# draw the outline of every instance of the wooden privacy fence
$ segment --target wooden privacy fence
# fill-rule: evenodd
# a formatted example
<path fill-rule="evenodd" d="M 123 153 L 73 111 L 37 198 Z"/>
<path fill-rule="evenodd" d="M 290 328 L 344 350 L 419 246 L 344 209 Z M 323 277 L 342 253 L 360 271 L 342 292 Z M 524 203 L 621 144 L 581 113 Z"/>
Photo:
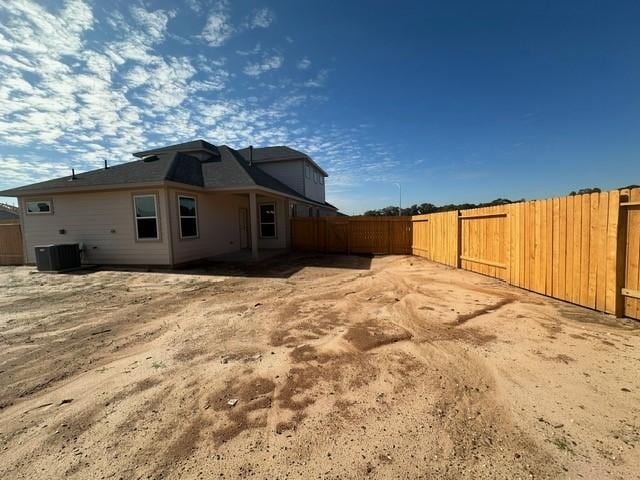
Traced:
<path fill-rule="evenodd" d="M 513 285 L 556 298 L 608 313 L 640 319 L 640 188 L 521 202 L 513 204 L 408 217 L 346 217 L 293 220 L 292 241 L 294 249 L 344 253 L 410 253 L 444 264 L 498 278 Z"/>
<path fill-rule="evenodd" d="M 411 217 L 355 217 L 333 217 L 307 218 L 303 217 L 293 218 L 291 222 L 291 232 L 292 246 L 293 250 L 332 253 L 412 254 L 412 234 Z"/>
<path fill-rule="evenodd" d="M 23 244 L 22 240 L 21 227 L 19 223 L 12 222 L 10 223 L 0 223 L 0 265 L 23 265 Z"/>

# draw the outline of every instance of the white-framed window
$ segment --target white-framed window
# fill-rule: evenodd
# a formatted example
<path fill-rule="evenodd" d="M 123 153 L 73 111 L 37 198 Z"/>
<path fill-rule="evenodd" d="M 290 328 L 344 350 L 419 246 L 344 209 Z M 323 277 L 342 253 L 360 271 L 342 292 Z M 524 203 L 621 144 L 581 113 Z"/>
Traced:
<path fill-rule="evenodd" d="M 324 176 L 323 174 L 319 174 L 319 183 L 323 185 L 324 183 Z"/>
<path fill-rule="evenodd" d="M 197 200 L 195 196 L 179 195 L 178 198 L 179 216 L 180 224 L 180 239 L 198 238 L 197 206 Z"/>
<path fill-rule="evenodd" d="M 277 234 L 276 225 L 276 210 L 275 203 L 265 203 L 259 205 L 260 221 L 260 238 L 276 238 Z"/>
<path fill-rule="evenodd" d="M 318 181 L 318 171 L 314 169 L 313 172 L 313 179 L 314 183 L 318 183 L 319 179 Z"/>
<path fill-rule="evenodd" d="M 26 214 L 30 215 L 47 214 L 53 214 L 52 201 L 50 200 L 26 200 Z"/>
<path fill-rule="evenodd" d="M 145 194 L 143 195 L 134 195 L 133 199 L 134 201 L 136 236 L 137 240 L 159 240 L 159 234 L 157 208 L 157 200 L 155 194 Z"/>
<path fill-rule="evenodd" d="M 310 164 L 305 163 L 304 167 L 305 173 L 305 177 L 310 179 L 311 177 L 311 169 L 309 165 Z"/>

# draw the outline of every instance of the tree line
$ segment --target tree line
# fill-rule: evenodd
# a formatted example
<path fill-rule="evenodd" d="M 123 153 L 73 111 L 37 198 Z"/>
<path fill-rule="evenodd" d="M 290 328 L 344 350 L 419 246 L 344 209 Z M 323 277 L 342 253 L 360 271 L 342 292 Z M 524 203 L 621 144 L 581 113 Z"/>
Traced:
<path fill-rule="evenodd" d="M 526 199 L 512 200 L 504 198 L 499 198 L 487 203 L 480 203 L 476 204 L 472 203 L 452 204 L 437 206 L 431 203 L 414 204 L 409 207 L 399 210 L 399 206 L 388 206 L 380 209 L 365 211 L 363 215 L 368 216 L 396 216 L 400 215 L 407 216 L 468 209 L 509 204 L 522 202 Z M 595 187 L 591 187 L 569 192 L 570 196 L 594 193 L 600 193 L 602 189 Z M 622 188 L 637 188 L 639 185 L 630 185 Z"/>

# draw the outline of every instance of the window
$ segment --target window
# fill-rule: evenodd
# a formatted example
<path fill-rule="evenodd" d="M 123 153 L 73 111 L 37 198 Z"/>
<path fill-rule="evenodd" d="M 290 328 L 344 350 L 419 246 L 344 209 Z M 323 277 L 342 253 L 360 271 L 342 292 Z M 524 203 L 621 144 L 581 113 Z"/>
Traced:
<path fill-rule="evenodd" d="M 272 204 L 260 204 L 260 236 L 263 238 L 276 238 L 276 221 L 275 204 L 271 203 Z"/>
<path fill-rule="evenodd" d="M 305 171 L 305 177 L 307 178 L 311 178 L 311 170 L 309 165 L 305 163 L 304 169 Z"/>
<path fill-rule="evenodd" d="M 50 200 L 34 200 L 26 202 L 26 214 L 52 214 L 52 204 Z"/>
<path fill-rule="evenodd" d="M 155 240 L 159 239 L 158 230 L 158 224 L 156 195 L 138 195 L 134 197 L 135 214 L 136 228 L 137 240 Z"/>
<path fill-rule="evenodd" d="M 321 174 L 319 176 L 319 183 L 323 185 L 324 183 L 324 176 L 325 175 Z"/>
<path fill-rule="evenodd" d="M 314 169 L 313 172 L 313 179 L 314 183 L 318 183 L 319 179 L 318 181 L 318 171 Z"/>
<path fill-rule="evenodd" d="M 313 209 L 312 207 L 308 207 L 308 216 L 311 217 L 313 216 Z"/>
<path fill-rule="evenodd" d="M 182 239 L 189 238 L 198 238 L 197 211 L 197 203 L 195 197 L 179 195 L 178 199 L 179 207 L 180 229 L 180 236 Z"/>

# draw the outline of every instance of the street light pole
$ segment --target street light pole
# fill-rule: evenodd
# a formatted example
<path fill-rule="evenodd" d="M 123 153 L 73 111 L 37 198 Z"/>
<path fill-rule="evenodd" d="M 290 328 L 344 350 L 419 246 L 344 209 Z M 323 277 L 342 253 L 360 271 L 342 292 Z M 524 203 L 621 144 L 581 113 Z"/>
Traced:
<path fill-rule="evenodd" d="M 398 187 L 399 191 L 399 211 L 398 216 L 400 216 L 403 214 L 401 213 L 402 207 L 402 191 L 400 183 L 393 183 Z"/>

